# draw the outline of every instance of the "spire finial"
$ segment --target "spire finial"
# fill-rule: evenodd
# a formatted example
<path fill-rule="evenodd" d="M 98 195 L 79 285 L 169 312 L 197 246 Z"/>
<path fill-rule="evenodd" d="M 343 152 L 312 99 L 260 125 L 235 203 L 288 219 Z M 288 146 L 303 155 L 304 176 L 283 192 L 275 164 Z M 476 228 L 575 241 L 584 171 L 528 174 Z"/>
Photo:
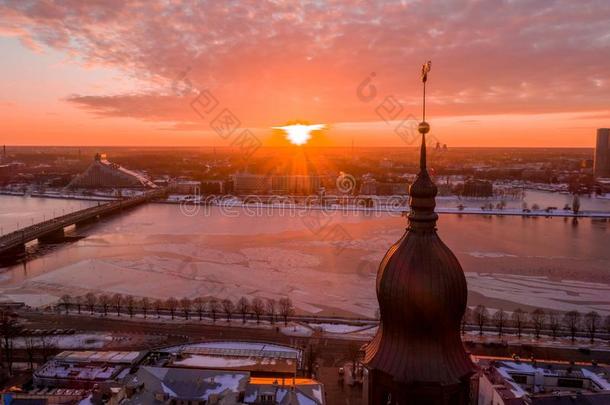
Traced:
<path fill-rule="evenodd" d="M 420 153 L 420 170 L 426 170 L 426 159 L 427 161 L 426 152 L 426 145 L 425 134 L 429 132 L 430 128 L 429 124 L 425 121 L 426 107 L 426 83 L 428 78 L 428 74 L 431 69 L 431 62 L 430 60 L 422 65 L 421 79 L 423 84 L 423 103 L 422 110 L 423 108 L 422 121 L 418 126 L 418 130 L 422 135 L 422 141 Z"/>
<path fill-rule="evenodd" d="M 420 171 L 416 178 L 415 182 L 411 185 L 409 190 L 410 198 L 409 204 L 411 208 L 409 215 L 410 229 L 414 231 L 417 229 L 429 230 L 430 229 L 434 230 L 436 221 L 438 217 L 434 211 L 435 205 L 435 197 L 437 194 L 437 188 L 431 179 L 427 171 L 426 135 L 430 130 L 430 126 L 425 120 L 425 95 L 427 78 L 431 67 L 431 61 L 427 61 L 422 67 L 423 99 L 423 120 L 418 126 L 418 131 L 422 136 L 420 152 Z"/>

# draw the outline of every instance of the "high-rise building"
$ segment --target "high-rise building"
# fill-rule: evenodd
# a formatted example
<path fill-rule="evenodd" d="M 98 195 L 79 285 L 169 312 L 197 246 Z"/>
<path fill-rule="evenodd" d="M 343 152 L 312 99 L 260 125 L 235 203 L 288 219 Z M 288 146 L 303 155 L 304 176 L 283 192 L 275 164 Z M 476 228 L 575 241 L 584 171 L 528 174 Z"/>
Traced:
<path fill-rule="evenodd" d="M 599 128 L 597 131 L 597 135 L 594 166 L 594 173 L 596 178 L 610 178 L 610 128 Z"/>

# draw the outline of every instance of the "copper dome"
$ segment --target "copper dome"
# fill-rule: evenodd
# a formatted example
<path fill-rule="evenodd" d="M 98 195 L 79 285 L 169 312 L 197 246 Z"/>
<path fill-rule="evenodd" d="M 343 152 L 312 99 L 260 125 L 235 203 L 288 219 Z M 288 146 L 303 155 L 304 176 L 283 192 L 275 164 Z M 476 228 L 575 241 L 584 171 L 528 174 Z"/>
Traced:
<path fill-rule="evenodd" d="M 437 190 L 426 169 L 425 131 L 421 131 L 422 137 L 420 172 L 410 188 L 410 202 L 409 225 L 403 237 L 389 249 L 382 261 L 378 270 L 376 291 L 379 304 L 381 320 L 378 333 L 366 348 L 365 363 L 369 369 L 380 371 L 391 377 L 397 384 L 438 384 L 442 385 L 457 384 L 472 374 L 474 367 L 463 346 L 460 336 L 460 324 L 467 305 L 467 285 L 461 265 L 450 249 L 442 242 L 436 231 L 437 215 L 434 211 Z"/>

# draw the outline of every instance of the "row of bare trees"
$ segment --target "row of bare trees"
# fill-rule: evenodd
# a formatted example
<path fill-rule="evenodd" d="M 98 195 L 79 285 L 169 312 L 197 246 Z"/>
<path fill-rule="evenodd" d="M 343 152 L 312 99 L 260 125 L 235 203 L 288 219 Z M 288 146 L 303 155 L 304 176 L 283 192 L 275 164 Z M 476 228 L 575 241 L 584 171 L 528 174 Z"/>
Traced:
<path fill-rule="evenodd" d="M 177 316 L 181 316 L 186 320 L 190 319 L 195 315 L 201 321 L 205 315 L 211 317 L 214 322 L 222 316 L 229 322 L 238 315 L 243 323 L 253 318 L 259 323 L 264 317 L 274 323 L 280 318 L 287 326 L 289 317 L 294 314 L 294 307 L 290 298 L 284 297 L 278 300 L 255 298 L 251 300 L 243 296 L 235 302 L 229 299 L 219 300 L 212 298 L 200 298 L 190 299 L 185 297 L 180 299 L 173 297 L 166 299 L 151 299 L 146 297 L 138 298 L 128 295 L 115 294 L 113 295 L 88 293 L 83 296 L 76 296 L 64 295 L 60 298 L 58 308 L 67 314 L 72 310 L 80 314 L 85 310 L 92 314 L 97 311 L 101 311 L 105 317 L 112 311 L 119 317 L 123 314 L 133 317 L 137 313 L 142 313 L 145 319 L 153 312 L 158 319 L 163 314 L 169 314 L 173 320 Z"/>
<path fill-rule="evenodd" d="M 27 356 L 29 367 L 32 370 L 37 355 L 44 364 L 56 350 L 55 337 L 46 335 L 40 335 L 36 336 L 28 334 L 23 334 L 22 328 L 19 324 L 17 314 L 9 309 L 0 309 L 0 348 L 1 352 L 0 361 L 3 377 L 10 376 L 13 374 L 13 365 L 14 343 L 18 337 L 23 343 L 23 348 Z"/>
<path fill-rule="evenodd" d="M 610 335 L 610 315 L 603 319 L 601 315 L 594 311 L 583 314 L 575 310 L 563 313 L 538 309 L 528 312 L 520 308 L 516 309 L 509 314 L 501 308 L 492 314 L 484 305 L 478 305 L 473 310 L 467 309 L 462 322 L 462 333 L 465 333 L 466 325 L 470 323 L 476 325 L 481 336 L 484 329 L 491 326 L 496 330 L 499 336 L 503 335 L 507 328 L 512 328 L 519 339 L 525 329 L 532 330 L 538 340 L 543 332 L 548 332 L 554 340 L 560 332 L 567 332 L 573 343 L 578 333 L 585 332 L 592 344 L 598 335 L 600 330 L 604 329 Z"/>

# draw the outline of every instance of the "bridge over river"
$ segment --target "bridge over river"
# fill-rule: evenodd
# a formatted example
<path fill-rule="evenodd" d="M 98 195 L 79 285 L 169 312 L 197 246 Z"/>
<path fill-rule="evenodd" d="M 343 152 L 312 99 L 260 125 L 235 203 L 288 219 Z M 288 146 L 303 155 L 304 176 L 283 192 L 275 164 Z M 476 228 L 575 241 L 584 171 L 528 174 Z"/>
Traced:
<path fill-rule="evenodd" d="M 142 204 L 165 195 L 168 191 L 164 188 L 149 191 L 141 195 L 126 199 L 119 200 L 84 209 L 41 222 L 14 231 L 0 237 L 0 258 L 4 258 L 11 257 L 25 251 L 25 244 L 36 239 L 42 242 L 52 242 L 64 240 L 64 228 L 73 225 L 77 225 L 87 223 L 102 217 L 114 214 L 126 209 Z"/>

